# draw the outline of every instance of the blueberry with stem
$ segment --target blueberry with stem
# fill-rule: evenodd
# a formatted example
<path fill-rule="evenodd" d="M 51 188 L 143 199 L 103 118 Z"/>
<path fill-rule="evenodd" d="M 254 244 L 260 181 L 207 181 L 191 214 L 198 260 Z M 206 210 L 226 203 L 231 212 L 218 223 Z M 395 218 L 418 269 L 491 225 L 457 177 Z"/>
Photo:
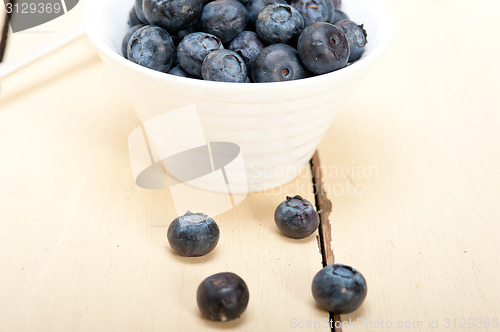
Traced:
<path fill-rule="evenodd" d="M 287 43 L 293 38 L 298 36 L 302 31 L 304 27 L 304 20 L 301 14 L 293 7 L 289 5 L 277 4 L 266 6 L 259 14 L 256 23 L 256 32 L 261 40 L 268 44 Z"/>
<path fill-rule="evenodd" d="M 321 305 L 327 311 L 340 314 L 348 314 L 360 307 L 367 295 L 367 284 L 365 279 L 361 273 L 355 269 L 349 266 L 341 264 L 333 264 L 325 267 L 316 274 L 312 282 L 312 294 L 317 303 Z"/>
<path fill-rule="evenodd" d="M 335 27 L 336 26 L 342 29 L 346 36 L 349 44 L 350 54 L 348 62 L 353 62 L 357 60 L 361 57 L 364 52 L 367 41 L 367 34 L 362 24 L 360 25 L 350 20 L 342 20 L 335 23 Z"/>
<path fill-rule="evenodd" d="M 203 79 L 213 81 L 225 82 L 244 83 L 247 78 L 247 69 L 244 60 L 234 51 L 226 49 L 219 49 L 207 55 L 203 61 L 201 70 Z"/>
<path fill-rule="evenodd" d="M 349 43 L 346 36 L 342 30 L 331 23 L 321 22 L 317 22 L 306 27 L 300 35 L 298 43 L 298 50 L 300 58 L 306 67 L 312 72 L 317 75 L 331 72 L 345 67 L 348 62 L 350 54 Z"/>
<path fill-rule="evenodd" d="M 220 234 L 218 226 L 214 220 L 203 213 L 193 213 L 188 210 L 185 214 L 174 219 L 169 226 L 167 233 L 167 239 L 172 248 L 178 253 L 183 256 L 190 257 L 196 257 L 205 255 L 212 251 L 218 243 Z"/>
<path fill-rule="evenodd" d="M 168 72 L 172 65 L 174 58 L 174 53 L 175 47 L 172 39 L 168 32 L 158 26 L 147 25 L 137 30 L 131 37 L 127 46 L 127 58 L 131 61 L 145 67 L 162 72 Z"/>
<path fill-rule="evenodd" d="M 292 197 L 287 196 L 286 200 L 279 205 L 275 211 L 274 217 L 276 225 L 282 233 L 289 237 L 296 239 L 300 239 L 305 238 L 315 232 L 319 225 L 319 216 L 311 203 L 303 198 L 299 195 Z"/>

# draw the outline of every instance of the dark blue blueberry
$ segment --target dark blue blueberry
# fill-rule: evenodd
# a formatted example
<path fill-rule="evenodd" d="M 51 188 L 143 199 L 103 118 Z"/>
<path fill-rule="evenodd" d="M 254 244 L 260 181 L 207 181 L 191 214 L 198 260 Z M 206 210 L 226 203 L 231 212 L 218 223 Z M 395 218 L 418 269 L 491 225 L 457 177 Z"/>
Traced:
<path fill-rule="evenodd" d="M 144 24 L 149 24 L 149 23 L 144 14 L 143 9 L 143 0 L 135 0 L 135 2 L 134 6 L 136 14 L 139 20 Z"/>
<path fill-rule="evenodd" d="M 143 25 L 143 23 L 138 17 L 136 13 L 135 6 L 132 6 L 132 7 L 129 13 L 128 26 L 131 27 L 138 25 Z"/>
<path fill-rule="evenodd" d="M 253 64 L 252 69 L 252 80 L 257 83 L 268 82 L 275 82 L 295 80 L 307 77 L 307 72 L 300 60 L 296 49 L 286 44 L 274 44 L 264 48 L 258 55 Z"/>
<path fill-rule="evenodd" d="M 235 319 L 241 316 L 247 307 L 249 300 L 249 290 L 244 280 L 234 273 L 228 272 L 223 272 L 211 276 L 202 281 L 197 290 L 197 304 L 203 316 L 213 321 L 219 321 L 223 322 Z"/>
<path fill-rule="evenodd" d="M 223 48 L 221 40 L 214 35 L 202 32 L 195 32 L 184 37 L 177 47 L 177 58 L 180 65 L 186 72 L 193 76 L 202 78 L 201 69 L 203 61 L 208 54 L 216 50 Z"/>
<path fill-rule="evenodd" d="M 301 196 L 297 195 L 292 198 L 287 196 L 286 200 L 279 205 L 275 211 L 274 218 L 276 224 L 280 231 L 290 238 L 299 239 L 307 237 L 316 231 L 319 225 L 319 218 L 318 214 L 310 202 L 304 199 Z"/>
<path fill-rule="evenodd" d="M 143 10 L 146 18 L 150 23 L 161 27 L 172 33 L 184 29 L 194 22 L 199 19 L 203 6 L 203 0 L 143 0 Z"/>
<path fill-rule="evenodd" d="M 127 47 L 127 58 L 131 61 L 145 67 L 162 72 L 166 72 L 170 69 L 174 59 L 174 51 L 175 47 L 172 39 L 168 32 L 158 26 L 147 25 L 137 30 L 131 37 Z"/>
<path fill-rule="evenodd" d="M 360 307 L 367 295 L 367 284 L 365 279 L 360 272 L 349 266 L 340 264 L 333 264 L 325 267 L 316 274 L 312 282 L 312 294 L 317 303 L 321 305 L 327 311 L 339 314 L 348 314 Z"/>
<path fill-rule="evenodd" d="M 138 25 L 134 26 L 130 28 L 124 37 L 122 41 L 122 53 L 125 58 L 127 58 L 128 57 L 127 52 L 127 47 L 130 40 L 132 36 L 136 31 L 145 26 L 141 23 Z"/>
<path fill-rule="evenodd" d="M 215 0 L 205 5 L 201 14 L 201 24 L 204 30 L 205 31 L 214 35 L 221 39 L 223 43 L 230 42 L 233 38 L 244 30 L 248 20 L 248 14 L 246 8 L 238 0 Z"/>
<path fill-rule="evenodd" d="M 308 69 L 315 74 L 323 74 L 337 70 L 346 66 L 349 59 L 349 46 L 348 41 L 344 33 L 337 27 L 332 24 L 324 22 L 317 22 L 305 28 L 299 37 L 298 46 L 298 50 L 301 60 Z"/>
<path fill-rule="evenodd" d="M 187 73 L 181 66 L 177 65 L 168 71 L 168 75 L 169 74 L 181 77 L 192 78 L 192 76 Z"/>
<path fill-rule="evenodd" d="M 268 44 L 286 43 L 295 37 L 299 35 L 304 27 L 304 20 L 299 12 L 293 7 L 289 5 L 277 4 L 266 6 L 259 14 L 256 23 L 256 32 L 261 40 Z"/>
<path fill-rule="evenodd" d="M 350 62 L 356 61 L 361 57 L 364 52 L 365 48 L 364 48 L 367 43 L 367 35 L 363 25 L 359 25 L 351 20 L 342 20 L 335 23 L 335 26 L 340 27 L 346 36 L 349 43 L 350 52 L 349 61 Z"/>
<path fill-rule="evenodd" d="M 334 8 L 332 0 L 290 0 L 290 4 L 298 10 L 302 15 L 304 19 L 305 27 L 316 22 L 329 22 L 333 20 L 334 14 Z"/>
<path fill-rule="evenodd" d="M 249 21 L 253 24 L 255 24 L 258 16 L 259 14 L 262 10 L 263 9 L 269 5 L 274 4 L 286 4 L 288 3 L 284 0 L 249 0 L 246 5 L 247 11 L 248 11 Z"/>
<path fill-rule="evenodd" d="M 189 34 L 197 32 L 202 31 L 201 25 L 199 20 L 197 20 L 184 29 L 171 33 L 172 38 L 176 44 L 180 43 L 184 37 L 188 35 Z"/>
<path fill-rule="evenodd" d="M 184 215 L 176 218 L 171 222 L 167 232 L 167 238 L 170 245 L 176 252 L 183 256 L 192 257 L 202 256 L 207 254 L 215 248 L 219 240 L 219 229 L 216 223 L 213 219 L 202 213 L 192 213 L 188 210 Z"/>
<path fill-rule="evenodd" d="M 233 39 L 229 45 L 229 49 L 233 50 L 241 56 L 245 63 L 249 70 L 258 54 L 264 47 L 264 45 L 255 32 L 251 31 L 244 31 Z"/>
<path fill-rule="evenodd" d="M 221 49 L 212 52 L 206 56 L 203 62 L 201 70 L 203 79 L 206 80 L 224 82 L 231 82 L 242 83 L 246 81 L 247 77 L 247 69 L 243 59 L 234 51 L 226 49 Z"/>
<path fill-rule="evenodd" d="M 334 24 L 339 21 L 344 20 L 349 20 L 349 19 L 348 15 L 344 12 L 340 10 L 336 9 L 335 8 L 335 13 L 333 19 L 330 23 L 332 23 Z"/>

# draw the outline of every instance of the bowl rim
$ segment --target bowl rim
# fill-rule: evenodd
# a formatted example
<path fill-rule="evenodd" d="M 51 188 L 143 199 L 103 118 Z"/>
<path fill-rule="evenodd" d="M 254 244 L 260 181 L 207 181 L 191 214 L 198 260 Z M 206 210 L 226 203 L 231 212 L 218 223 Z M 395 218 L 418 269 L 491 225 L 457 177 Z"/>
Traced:
<path fill-rule="evenodd" d="M 178 85 L 184 85 L 192 88 L 205 89 L 218 89 L 247 92 L 252 92 L 273 89 L 299 88 L 305 85 L 326 83 L 335 80 L 341 80 L 346 77 L 350 77 L 369 66 L 381 56 L 389 46 L 394 34 L 394 19 L 388 6 L 384 0 L 366 0 L 373 4 L 374 2 L 378 8 L 377 15 L 377 22 L 380 28 L 380 39 L 376 45 L 369 54 L 341 69 L 328 73 L 302 79 L 282 82 L 269 82 L 245 84 L 238 84 L 227 82 L 208 81 L 199 79 L 187 78 L 156 71 L 131 62 L 115 51 L 101 38 L 95 24 L 95 18 L 92 13 L 95 7 L 104 0 L 88 0 L 85 7 L 83 20 L 86 34 L 98 52 L 117 64 L 130 70 L 155 79 Z"/>

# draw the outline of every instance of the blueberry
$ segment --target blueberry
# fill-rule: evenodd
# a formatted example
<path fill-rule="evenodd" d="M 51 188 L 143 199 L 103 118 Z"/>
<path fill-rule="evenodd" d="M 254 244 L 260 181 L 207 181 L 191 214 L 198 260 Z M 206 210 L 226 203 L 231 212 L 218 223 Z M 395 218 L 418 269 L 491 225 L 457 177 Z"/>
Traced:
<path fill-rule="evenodd" d="M 305 28 L 299 37 L 298 46 L 298 50 L 301 60 L 308 69 L 315 74 L 323 74 L 337 70 L 346 66 L 348 62 L 350 53 L 348 40 L 342 30 L 332 24 L 324 22 L 317 22 Z"/>
<path fill-rule="evenodd" d="M 340 9 L 342 5 L 342 0 L 333 0 L 334 8 L 336 9 Z"/>
<path fill-rule="evenodd" d="M 137 30 L 131 37 L 127 47 L 127 58 L 131 61 L 145 67 L 162 72 L 167 72 L 171 67 L 174 57 L 174 51 L 175 47 L 171 37 L 167 31 L 157 26 L 147 25 Z"/>
<path fill-rule="evenodd" d="M 202 281 L 197 290 L 197 304 L 202 314 L 207 318 L 214 321 L 220 321 L 224 322 L 238 318 L 245 310 L 248 304 L 249 298 L 249 290 L 244 280 L 234 273 L 228 272 L 222 272 L 211 276 Z"/>
<path fill-rule="evenodd" d="M 274 44 L 264 48 L 258 55 L 252 66 L 252 78 L 255 83 L 264 82 L 274 82 L 287 81 L 305 78 L 307 74 L 306 70 L 299 58 L 297 51 L 292 47 L 286 44 Z"/>
<path fill-rule="evenodd" d="M 127 47 L 130 40 L 132 36 L 136 31 L 144 26 L 142 23 L 138 23 L 140 24 L 134 26 L 130 28 L 124 37 L 122 41 L 122 53 L 125 58 L 127 58 Z"/>
<path fill-rule="evenodd" d="M 143 9 L 143 0 L 135 0 L 135 2 L 134 6 L 136 14 L 139 20 L 144 24 L 149 24 L 149 23 L 144 14 Z"/>
<path fill-rule="evenodd" d="M 180 65 L 186 72 L 193 76 L 201 78 L 202 76 L 201 69 L 203 61 L 208 54 L 216 50 L 223 48 L 221 40 L 214 35 L 202 32 L 195 32 L 184 37 L 177 47 L 177 58 Z"/>
<path fill-rule="evenodd" d="M 224 49 L 220 49 L 208 54 L 203 61 L 201 70 L 203 79 L 213 81 L 243 83 L 247 79 L 247 69 L 243 59 L 235 51 Z"/>
<path fill-rule="evenodd" d="M 172 38 L 176 44 L 176 45 L 180 43 L 181 42 L 183 38 L 192 33 L 198 32 L 202 30 L 199 20 L 197 20 L 185 28 L 181 30 L 179 30 L 173 33 L 171 33 Z"/>
<path fill-rule="evenodd" d="M 276 208 L 274 216 L 275 222 L 280 231 L 290 238 L 298 239 L 305 238 L 315 232 L 319 225 L 319 217 L 311 203 L 300 196 L 298 194 L 292 198 L 287 196 L 286 200 L 283 202 Z"/>
<path fill-rule="evenodd" d="M 169 74 L 181 77 L 191 78 L 192 76 L 187 73 L 182 67 L 178 65 L 172 68 L 168 71 L 168 75 Z"/>
<path fill-rule="evenodd" d="M 334 24 L 339 21 L 344 20 L 349 20 L 349 19 L 348 15 L 344 12 L 340 10 L 336 9 L 335 8 L 335 13 L 333 19 L 330 23 L 332 23 Z"/>
<path fill-rule="evenodd" d="M 298 10 L 302 15 L 304 19 L 305 27 L 316 22 L 329 22 L 333 19 L 334 15 L 334 9 L 333 4 L 331 0 L 290 0 L 290 4 Z"/>
<path fill-rule="evenodd" d="M 128 26 L 131 27 L 138 25 L 143 25 L 143 23 L 138 17 L 136 13 L 135 6 L 132 6 L 132 7 L 129 13 Z"/>
<path fill-rule="evenodd" d="M 266 6 L 259 14 L 256 23 L 256 32 L 261 40 L 268 44 L 286 43 L 295 37 L 299 35 L 304 27 L 304 20 L 301 15 L 296 9 L 289 5 L 277 4 Z"/>
<path fill-rule="evenodd" d="M 185 214 L 174 219 L 169 226 L 167 233 L 167 239 L 172 248 L 182 256 L 193 257 L 202 256 L 207 254 L 215 248 L 219 240 L 219 229 L 216 223 L 213 219 L 202 213 L 193 213 L 188 210 Z"/>
<path fill-rule="evenodd" d="M 246 6 L 248 13 L 249 21 L 253 24 L 255 24 L 258 16 L 261 11 L 266 7 L 269 5 L 274 4 L 286 4 L 288 3 L 284 0 L 249 0 L 246 5 Z"/>
<path fill-rule="evenodd" d="M 199 19 L 203 6 L 203 0 L 143 0 L 143 10 L 146 18 L 150 23 L 161 27 L 170 32 L 175 32 L 183 29 L 189 26 L 193 22 Z"/>
<path fill-rule="evenodd" d="M 229 49 L 234 51 L 240 55 L 244 61 L 248 69 L 250 69 L 252 64 L 260 51 L 264 48 L 264 45 L 255 32 L 251 31 L 244 31 L 233 39 L 229 45 Z"/>
<path fill-rule="evenodd" d="M 350 62 L 356 61 L 361 57 L 364 52 L 364 48 L 367 42 L 367 35 L 363 25 L 359 25 L 351 20 L 342 20 L 335 23 L 335 27 L 336 26 L 342 29 L 346 36 L 349 43 L 350 52 L 349 61 Z"/>
<path fill-rule="evenodd" d="M 325 267 L 316 274 L 312 282 L 312 294 L 317 303 L 321 305 L 327 311 L 340 314 L 348 314 L 360 307 L 367 295 L 367 284 L 365 279 L 360 272 L 349 266 L 340 264 L 333 264 Z"/>
<path fill-rule="evenodd" d="M 248 20 L 248 16 L 246 8 L 238 0 L 216 0 L 205 5 L 201 14 L 201 24 L 204 30 L 205 31 L 214 35 L 221 39 L 223 43 L 230 42 L 233 38 L 244 30 Z"/>

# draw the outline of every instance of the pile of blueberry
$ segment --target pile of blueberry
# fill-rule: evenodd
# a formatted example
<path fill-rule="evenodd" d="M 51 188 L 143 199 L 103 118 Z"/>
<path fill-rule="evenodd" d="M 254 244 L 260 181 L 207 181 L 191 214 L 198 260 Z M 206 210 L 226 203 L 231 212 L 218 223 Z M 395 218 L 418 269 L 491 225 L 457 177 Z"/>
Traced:
<path fill-rule="evenodd" d="M 184 77 L 226 82 L 276 82 L 300 79 L 331 72 L 342 68 L 359 59 L 363 53 L 367 40 L 364 28 L 351 20 L 341 9 L 341 0 L 140 0 L 136 0 L 129 16 L 129 30 L 122 41 L 122 54 L 131 61 L 154 70 Z"/>
<path fill-rule="evenodd" d="M 317 303 L 330 312 L 343 314 L 352 312 L 361 306 L 367 294 L 367 284 L 361 273 L 349 266 L 341 264 L 333 264 L 325 267 L 316 274 L 312 282 L 312 294 Z M 210 276 L 201 282 L 197 290 L 197 304 L 204 317 L 214 321 L 228 321 L 239 317 L 246 309 L 249 299 L 249 290 L 243 279 L 232 272 L 222 272 Z M 190 257 L 203 256 L 214 250 L 218 242 L 220 231 L 215 221 L 205 214 L 188 212 L 176 218 L 171 223 L 167 232 L 167 239 L 172 248 L 180 255 Z M 294 239 L 306 238 L 315 232 L 320 223 L 318 214 L 310 202 L 297 195 L 293 197 L 288 197 L 276 208 L 274 216 L 276 225 L 283 234 Z"/>

